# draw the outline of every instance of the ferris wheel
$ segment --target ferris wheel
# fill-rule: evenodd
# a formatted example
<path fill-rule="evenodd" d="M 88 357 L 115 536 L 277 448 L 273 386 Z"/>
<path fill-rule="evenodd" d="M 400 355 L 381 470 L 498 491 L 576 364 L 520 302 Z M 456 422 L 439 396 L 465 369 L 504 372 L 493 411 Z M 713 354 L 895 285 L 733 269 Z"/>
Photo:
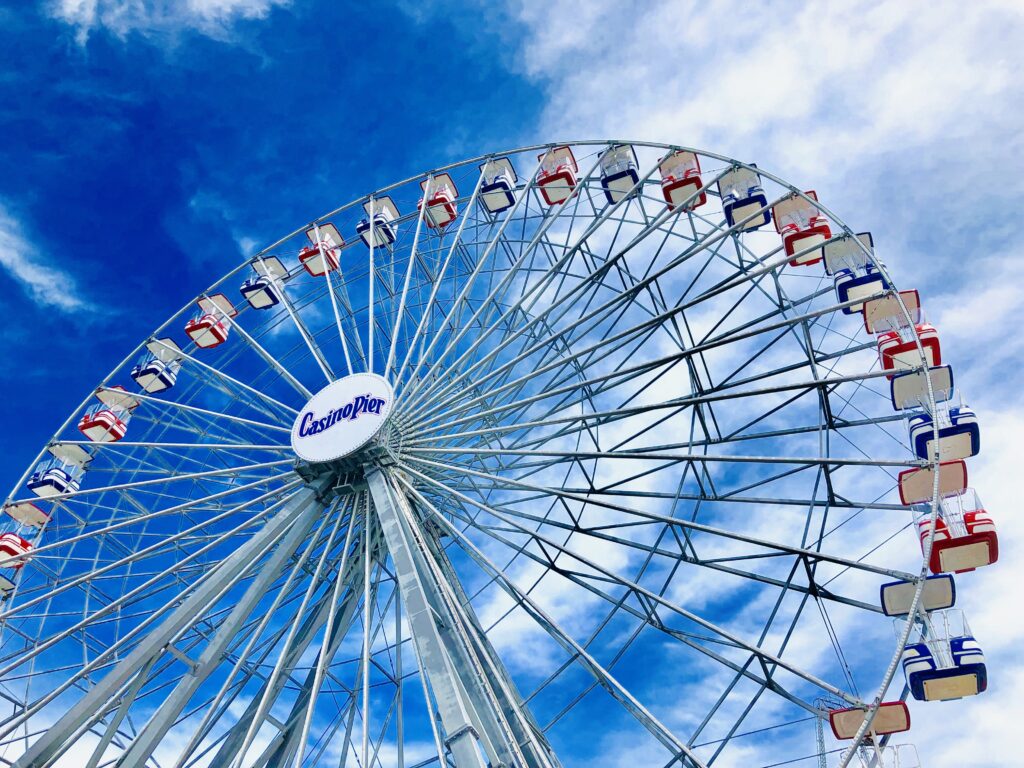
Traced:
<path fill-rule="evenodd" d="M 963 400 L 917 291 L 897 289 L 870 236 L 843 225 L 814 194 L 744 162 L 674 145 L 587 141 L 525 148 L 456 163 L 378 190 L 315 220 L 240 264 L 156 330 L 73 412 L 5 502 L 0 549 L 0 761 L 17 766 L 425 766 L 551 768 L 558 766 L 917 765 L 916 753 L 901 734 L 910 728 L 910 702 L 963 698 L 986 690 L 986 661 L 957 603 L 953 576 L 996 562 L 995 524 L 968 483 L 966 460 L 980 451 L 979 421 Z"/>

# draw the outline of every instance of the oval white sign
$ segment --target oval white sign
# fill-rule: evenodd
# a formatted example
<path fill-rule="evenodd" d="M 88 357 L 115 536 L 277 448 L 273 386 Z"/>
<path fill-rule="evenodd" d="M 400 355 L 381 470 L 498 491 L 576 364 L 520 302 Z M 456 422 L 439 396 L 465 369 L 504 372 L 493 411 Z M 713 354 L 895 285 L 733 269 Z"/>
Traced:
<path fill-rule="evenodd" d="M 291 431 L 291 444 L 298 457 L 311 462 L 323 462 L 345 457 L 365 445 L 382 427 L 390 413 L 393 401 L 393 392 L 389 383 L 382 377 L 372 373 L 358 373 L 337 380 L 315 394 L 298 414 Z"/>

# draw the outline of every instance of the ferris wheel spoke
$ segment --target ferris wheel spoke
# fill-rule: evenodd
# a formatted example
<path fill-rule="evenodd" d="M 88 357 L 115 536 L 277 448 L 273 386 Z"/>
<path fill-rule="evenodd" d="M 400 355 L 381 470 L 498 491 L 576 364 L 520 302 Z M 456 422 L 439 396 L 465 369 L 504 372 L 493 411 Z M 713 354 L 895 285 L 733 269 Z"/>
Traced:
<path fill-rule="evenodd" d="M 704 768 L 704 764 L 673 734 L 659 721 L 589 653 L 544 612 L 530 596 L 518 588 L 512 579 L 489 559 L 455 527 L 450 525 L 444 517 L 411 485 L 399 477 L 399 482 L 425 506 L 433 512 L 436 518 L 460 543 L 465 552 L 519 605 L 554 639 L 584 667 L 619 703 L 666 747 L 680 756 L 685 756 L 694 768 Z"/>
<path fill-rule="evenodd" d="M 39 557 L 64 547 L 71 547 L 79 542 L 99 538 L 112 532 L 121 530 L 158 517 L 162 517 L 202 505 L 207 499 L 197 499 L 174 507 L 138 516 L 119 522 L 108 520 L 105 526 L 94 531 L 63 538 L 56 542 L 41 545 L 34 550 L 35 557 Z M 271 500 L 294 491 L 299 484 L 298 479 L 285 484 L 280 488 L 263 494 L 227 510 L 222 513 L 178 534 L 182 537 L 199 530 L 205 525 L 210 525 L 262 502 Z M 0 620 L 6 620 L 52 598 L 70 587 L 67 582 L 54 587 L 55 590 L 33 598 L 0 614 Z M 222 499 L 240 491 L 250 490 L 263 483 L 254 483 L 211 495 L 208 499 Z M 88 576 L 78 576 L 74 585 L 88 582 Z M 92 577 L 103 576 L 98 571 Z M 288 475 L 282 475 L 280 479 L 285 479 Z"/>
<path fill-rule="evenodd" d="M 292 301 L 285 290 L 283 282 L 271 273 L 261 255 L 258 260 L 262 266 L 264 275 L 270 275 L 276 290 L 276 295 L 313 358 L 329 383 L 333 382 L 336 377 L 332 369 L 309 329 L 301 320 Z"/>
<path fill-rule="evenodd" d="M 262 444 L 264 445 L 237 443 L 189 443 L 167 442 L 137 442 L 120 440 L 115 442 L 62 441 L 66 445 L 88 446 L 94 448 L 112 449 L 141 448 L 186 449 L 227 450 L 241 450 L 287 452 L 289 447 L 285 444 Z"/>
<path fill-rule="evenodd" d="M 575 574 L 580 580 L 579 585 L 589 584 L 595 592 L 614 605 L 617 600 L 592 583 L 606 581 L 632 593 L 650 614 L 646 619 L 653 626 L 660 629 L 665 625 L 657 615 L 658 608 L 662 608 L 683 618 L 710 632 L 722 642 L 737 649 L 742 649 L 757 657 L 762 664 L 770 664 L 784 669 L 796 677 L 848 702 L 853 706 L 865 706 L 859 698 L 809 673 L 756 645 L 745 641 L 733 633 L 702 617 L 675 604 L 654 592 L 605 568 L 584 555 L 567 549 L 555 540 L 514 521 L 508 516 L 492 508 L 487 508 L 487 512 L 537 542 L 544 552 L 546 546 L 581 564 L 589 572 Z M 439 486 L 444 491 L 478 507 L 479 503 L 411 469 L 410 473 Z M 445 520 L 443 515 L 438 514 L 436 518 L 439 524 L 455 534 L 456 529 Z M 564 566 L 548 561 L 546 567 L 555 567 L 568 578 L 570 571 Z"/>
<path fill-rule="evenodd" d="M 279 410 L 273 411 L 259 409 L 261 413 L 281 419 L 283 424 L 291 420 L 298 412 L 295 408 L 286 405 L 263 392 L 240 381 L 226 373 L 204 362 L 182 350 L 171 347 L 158 339 L 153 339 L 152 343 L 158 345 L 168 352 L 178 355 L 184 360 L 194 364 L 197 369 L 214 375 L 227 384 L 257 397 L 265 403 Z M 289 415 L 282 416 L 282 412 Z"/>
<path fill-rule="evenodd" d="M 471 324 L 483 329 L 483 321 L 471 319 L 463 320 L 463 312 L 471 309 L 470 292 L 481 275 L 486 275 L 492 292 L 495 278 L 498 272 L 495 252 L 499 247 L 510 263 L 514 263 L 516 259 L 507 241 L 503 239 L 507 227 L 513 221 L 522 204 L 529 200 L 529 193 L 535 183 L 536 175 L 540 168 L 538 163 L 510 212 L 502 219 L 501 223 L 488 240 L 483 252 L 475 261 L 474 267 L 457 298 L 453 301 L 451 309 L 442 323 L 454 327 L 464 327 Z M 484 305 L 491 304 L 497 309 L 496 297 L 483 300 Z M 467 258 L 472 264 L 474 260 L 467 255 Z"/>
<path fill-rule="evenodd" d="M 504 514 L 530 521 L 542 527 L 549 526 L 571 532 L 611 541 L 625 547 L 640 549 L 650 553 L 685 559 L 697 565 L 717 566 L 716 560 L 699 559 L 683 550 L 679 552 L 653 552 L 650 546 L 605 532 L 646 525 L 665 526 L 682 531 L 688 536 L 692 531 L 756 546 L 769 551 L 761 556 L 792 556 L 807 562 L 825 562 L 844 568 L 850 568 L 894 579 L 911 580 L 913 575 L 902 571 L 874 566 L 861 561 L 835 556 L 817 549 L 809 549 L 749 535 L 715 526 L 663 515 L 608 501 L 604 497 L 609 494 L 599 491 L 592 495 L 582 494 L 515 481 L 506 481 L 504 487 L 510 490 L 529 490 L 550 497 L 554 496 L 578 503 L 629 515 L 636 522 L 585 526 L 578 521 L 567 523 L 553 518 L 533 515 L 507 504 L 500 505 L 484 504 L 458 493 L 465 502 L 499 518 Z M 459 493 L 449 485 L 427 476 L 410 467 L 406 470 L 438 487 L 443 492 Z M 465 473 L 488 479 L 487 473 L 465 469 Z M 505 521 L 519 529 L 522 524 L 511 521 Z M 877 606 L 868 606 L 873 611 L 879 610 Z"/>
<path fill-rule="evenodd" d="M 290 371 L 283 366 L 277 358 L 272 355 L 247 332 L 243 329 L 236 319 L 220 310 L 221 319 L 230 325 L 254 352 L 269 366 L 273 369 L 294 389 L 305 398 L 311 398 L 312 394 Z"/>
<path fill-rule="evenodd" d="M 452 242 L 435 278 L 425 307 L 422 311 L 420 319 L 407 346 L 407 352 L 400 367 L 395 379 L 396 384 L 402 380 L 404 372 L 410 362 L 409 357 L 415 350 L 423 332 L 425 324 L 432 317 L 432 308 L 435 304 L 438 291 L 442 284 L 452 259 L 460 243 L 465 226 L 470 219 L 469 214 L 464 214 Z M 483 181 L 482 173 L 478 178 L 466 208 L 467 212 L 472 210 Z M 420 359 L 427 358 L 441 334 L 437 334 Z M 419 365 L 418 361 L 410 370 L 409 377 L 415 377 Z M 440 327 L 444 327 L 443 320 Z"/>
<path fill-rule="evenodd" d="M 529 406 L 563 394 L 568 395 L 593 392 L 597 395 L 605 390 L 592 390 L 595 386 L 605 384 L 611 389 L 618 385 L 627 385 L 638 376 L 661 369 L 659 376 L 693 355 L 684 350 L 652 360 L 616 368 L 603 374 L 562 386 L 546 387 L 541 392 L 516 400 L 510 400 L 490 408 L 479 409 L 489 403 L 480 396 L 465 402 L 451 405 L 434 418 L 411 423 L 410 428 L 417 436 L 449 430 L 453 427 Z M 855 375 L 813 380 L 747 390 L 735 391 L 740 382 L 707 388 L 699 395 L 673 399 L 667 404 L 687 404 L 698 405 L 716 401 L 804 390 L 814 390 L 885 377 L 887 373 L 882 370 Z M 512 385 L 502 385 L 488 393 L 489 400 L 512 389 Z M 559 410 L 584 402 L 589 396 L 585 394 L 573 401 L 555 406 Z M 532 376 L 521 376 L 520 387 L 532 384 Z M 764 374 L 746 379 L 743 383 L 755 383 L 764 379 Z M 637 414 L 649 406 L 636 406 Z M 469 411 L 471 416 L 459 416 Z M 627 362 L 630 358 L 626 356 L 622 362 Z M 459 436 L 448 433 L 446 437 Z"/>
<path fill-rule="evenodd" d="M 555 276 L 560 276 L 564 280 L 565 274 L 560 272 L 562 267 L 578 252 L 584 252 L 586 240 L 620 204 L 616 204 L 607 209 L 598 219 L 577 241 L 575 245 L 558 260 L 553 259 L 546 273 L 542 276 L 540 286 L 547 286 Z M 524 255 L 532 252 L 532 246 L 538 243 L 550 245 L 546 238 L 546 233 L 550 223 L 542 227 L 523 251 Z M 494 323 L 481 337 L 487 336 L 500 324 L 507 321 L 511 313 L 521 310 L 522 300 L 515 304 Z M 456 371 L 465 357 L 475 351 L 476 343 L 450 367 Z M 540 294 L 535 286 L 523 297 L 524 301 L 530 293 L 537 292 L 537 296 L 531 303 L 535 302 Z M 441 360 L 447 356 L 457 337 L 441 356 Z M 514 264 L 513 270 L 517 270 L 522 263 L 522 258 Z M 486 306 L 494 294 L 485 301 Z M 477 319 L 475 315 L 468 326 Z M 523 330 L 530 330 L 528 323 Z M 416 403 L 412 402 L 411 407 L 415 408 Z M 514 341 L 514 337 L 504 343 Z"/>
<path fill-rule="evenodd" d="M 407 261 L 405 276 L 398 306 L 391 331 L 391 339 L 383 373 L 384 378 L 392 382 L 391 373 L 394 363 L 406 309 L 406 303 L 414 267 L 416 263 L 424 215 L 426 211 L 432 180 L 428 178 L 424 187 L 422 196 L 418 207 L 415 230 Z"/>
<path fill-rule="evenodd" d="M 520 433 L 524 436 L 516 448 L 531 448 L 531 442 L 525 438 L 531 431 L 558 425 L 566 425 L 558 434 L 559 437 L 586 429 L 590 423 L 608 424 L 643 416 L 654 411 L 663 411 L 662 420 L 702 404 L 723 400 L 732 400 L 750 396 L 795 391 L 801 396 L 831 384 L 829 379 L 775 387 L 749 392 L 712 393 L 696 397 L 683 397 L 657 403 L 632 405 L 582 414 L 568 413 L 515 424 L 495 424 L 486 428 L 474 429 L 434 436 L 416 436 L 415 432 L 406 442 L 411 447 L 421 447 L 443 450 L 448 447 L 438 441 L 453 441 L 485 436 Z M 726 435 L 719 438 L 689 443 L 694 448 L 820 430 L 819 423 L 782 430 Z M 832 425 L 833 430 L 864 425 L 864 421 L 846 421 Z M 865 374 L 852 377 L 836 378 L 832 382 L 841 383 L 863 379 Z M 881 417 L 881 421 L 894 421 L 903 419 L 901 413 L 888 417 Z M 913 459 L 902 462 L 903 466 L 915 465 L 919 460 Z M 551 438 L 548 434 L 532 442 L 543 442 Z M 877 378 L 883 374 L 866 374 L 867 378 Z M 467 416 L 466 421 L 477 421 Z"/>
<path fill-rule="evenodd" d="M 488 352 L 488 356 L 496 355 L 538 322 L 563 305 L 570 307 L 581 297 L 583 290 L 599 288 L 608 270 L 669 218 L 670 214 L 667 210 L 661 214 L 652 225 L 639 233 L 628 243 L 608 259 L 602 267 L 559 297 L 511 336 L 505 339 Z M 650 274 L 628 290 L 619 293 L 582 316 L 560 333 L 564 334 L 577 326 L 603 316 L 607 312 L 633 298 L 639 291 L 648 287 L 687 259 L 722 240 L 735 231 L 735 226 L 706 235 L 691 245 L 662 268 Z M 575 254 L 576 250 L 569 250 L 546 271 L 538 282 L 503 315 L 474 341 L 467 350 L 448 367 L 459 373 L 436 393 L 434 397 L 443 396 L 476 371 L 480 361 L 463 370 L 461 366 L 489 336 L 491 331 L 512 311 L 520 308 L 530 294 L 543 288 Z M 727 281 L 708 298 L 741 283 L 731 284 Z M 780 261 L 762 269 L 766 273 L 786 262 Z M 520 259 L 508 272 L 513 275 L 524 259 Z M 510 281 L 508 275 L 497 288 L 505 287 Z M 418 403 L 413 399 L 407 407 L 415 409 Z M 548 229 L 543 226 L 538 234 L 542 236 Z M 457 337 L 449 344 L 449 348 L 462 338 Z M 693 305 L 699 304 L 702 299 L 698 299 Z M 447 349 L 441 359 L 448 354 Z M 476 320 L 476 314 L 470 321 Z"/>
<path fill-rule="evenodd" d="M 524 519 L 538 526 L 536 530 L 548 526 L 574 534 L 585 535 L 644 553 L 649 557 L 655 555 L 679 562 L 683 562 L 776 587 L 780 587 L 807 594 L 813 594 L 832 601 L 875 612 L 881 610 L 876 606 L 837 594 L 810 580 L 806 587 L 779 580 L 761 573 L 739 569 L 725 565 L 729 558 L 706 559 L 687 552 L 683 542 L 679 540 L 679 551 L 664 550 L 622 537 L 605 533 L 603 526 L 581 527 L 578 523 L 570 524 L 545 517 L 527 514 L 505 506 L 496 507 L 469 500 L 469 504 L 494 515 L 519 532 L 533 537 L 531 530 L 505 516 Z M 824 562 L 842 567 L 898 579 L 913 579 L 913 575 L 833 556 L 823 552 L 785 545 L 705 525 L 654 515 L 641 514 L 653 525 L 659 525 L 659 537 L 667 528 L 681 528 L 688 542 L 690 532 L 700 532 L 755 545 L 770 552 L 749 557 L 768 557 L 795 556 L 794 565 Z M 468 518 L 463 518 L 464 522 L 509 546 L 515 545 L 496 530 Z M 576 559 L 574 552 L 556 543 L 550 545 Z M 545 568 L 549 565 L 544 559 L 525 553 Z M 606 527 L 614 530 L 626 530 L 629 523 Z M 448 492 L 457 493 L 451 487 L 432 481 Z M 606 506 L 600 500 L 591 500 L 595 506 Z M 559 572 L 566 570 L 561 566 Z"/>
<path fill-rule="evenodd" d="M 143 402 L 153 403 L 155 405 L 168 406 L 176 409 L 217 419 L 221 419 L 265 430 L 290 433 L 290 428 L 277 424 L 268 424 L 225 413 L 192 406 L 169 399 L 161 399 L 139 393 L 133 393 L 132 397 Z M 101 390 L 111 391 L 110 387 L 101 387 Z"/>
<path fill-rule="evenodd" d="M 122 607 L 131 605 L 137 596 L 143 596 L 181 568 L 198 559 L 239 533 L 259 523 L 259 517 L 245 519 L 238 525 L 219 536 L 136 588 L 126 592 L 69 628 L 63 628 L 44 642 L 39 642 L 43 638 L 35 637 L 35 646 L 29 654 L 20 657 L 15 661 L 5 658 L 5 662 L 9 662 L 3 669 L 4 674 L 9 673 L 25 662 L 79 630 L 87 628 L 94 620 L 101 618 Z M 17 618 L 21 612 L 47 602 L 60 593 L 88 584 L 103 573 L 114 570 L 121 565 L 133 562 L 147 553 L 143 551 L 129 555 L 121 562 L 111 564 L 91 574 L 84 574 L 69 582 L 57 586 L 49 592 L 32 598 L 2 614 L 4 619 Z M 224 519 L 264 500 L 272 498 L 272 494 L 268 494 L 222 514 L 219 518 Z M 207 522 L 176 534 L 177 539 L 183 538 L 202 528 Z M 291 494 L 267 508 L 268 513 L 294 496 L 296 490 L 293 486 Z M 168 541 L 153 545 L 152 549 L 166 547 Z M 115 645 L 122 645 L 129 639 L 127 635 Z M 151 623 L 156 614 L 147 621 Z M 104 656 L 109 656 L 110 647 Z"/>
<path fill-rule="evenodd" d="M 121 491 L 182 481 L 189 481 L 226 475 L 239 475 L 244 472 L 271 468 L 294 463 L 292 459 L 286 459 L 239 466 L 228 469 L 212 470 L 201 472 L 171 475 L 165 477 L 94 488 L 87 488 L 72 492 L 54 495 L 49 498 L 55 501 L 60 500 L 78 499 L 85 496 L 117 491 Z M 21 503 L 28 500 L 17 500 L 12 503 Z"/>
<path fill-rule="evenodd" d="M 482 254 L 475 260 L 475 265 L 458 296 L 453 300 L 451 308 L 442 321 L 441 328 L 453 323 L 453 315 L 460 317 L 463 309 L 468 306 L 468 299 L 470 292 L 486 265 L 490 264 L 495 249 L 499 243 L 505 244 L 502 239 L 508 224 L 513 221 L 521 206 L 530 199 L 530 193 L 542 164 L 538 163 L 510 211 L 504 218 L 494 235 L 489 240 Z M 482 174 L 474 190 L 473 199 L 478 195 L 482 178 Z M 466 323 L 458 326 L 472 325 L 476 318 L 476 314 Z M 425 359 L 433 347 L 433 343 L 421 359 Z M 492 300 L 493 293 L 484 301 L 485 305 Z M 409 360 L 408 353 L 402 367 L 404 369 Z M 396 384 L 401 378 L 401 369 L 395 380 Z M 424 380 L 431 375 L 429 369 L 424 375 Z M 410 352 L 414 349 L 415 344 L 408 344 Z M 443 359 L 447 353 L 446 349 L 441 355 L 439 360 Z M 410 373 L 410 379 L 416 375 L 416 369 Z M 410 394 L 415 394 L 415 388 L 411 388 Z M 456 243 L 461 241 L 457 236 Z"/>
<path fill-rule="evenodd" d="M 573 198 L 571 196 L 556 206 L 553 212 L 545 218 L 527 246 L 523 249 L 522 254 L 482 302 L 481 307 L 471 317 L 459 333 L 453 335 L 448 344 L 422 378 L 423 381 L 428 381 L 437 365 L 446 358 L 456 344 L 462 340 L 468 328 L 474 327 L 484 309 L 490 307 L 495 298 L 503 292 L 510 289 L 521 266 L 532 253 L 534 247 L 553 224 L 558 220 L 559 216 Z M 471 344 L 469 349 L 453 363 L 451 367 L 457 369 L 461 364 L 465 355 L 473 352 L 487 333 L 485 332 L 478 340 Z M 415 392 L 410 392 L 411 397 L 408 401 L 407 408 L 415 408 L 417 400 Z M 418 361 L 410 373 L 410 377 L 414 376 L 419 367 L 421 361 Z M 589 176 L 598 167 L 596 161 L 584 177 Z M 517 301 L 512 308 L 518 308 L 525 296 Z M 404 362 L 396 382 L 400 381 L 402 371 L 406 367 Z M 411 352 L 415 345 L 410 345 Z"/>
<path fill-rule="evenodd" d="M 510 387 L 563 367 L 570 362 L 588 358 L 599 360 L 601 352 L 607 350 L 612 343 L 633 337 L 657 327 L 670 318 L 683 313 L 683 307 L 677 306 L 629 328 L 619 330 L 567 355 L 522 375 L 513 381 L 497 387 L 490 391 L 491 396 L 499 394 Z M 853 302 L 844 302 L 791 317 L 778 322 L 753 328 L 744 328 L 719 335 L 715 338 L 663 357 L 674 360 L 691 358 L 721 347 L 750 339 L 775 331 L 787 331 L 794 325 L 840 310 Z M 513 369 L 543 347 L 539 344 L 523 351 L 474 382 L 479 386 L 483 385 L 500 373 Z M 443 389 L 428 413 L 436 414 L 449 405 L 457 394 L 445 399 Z M 563 336 L 575 323 L 548 338 L 547 343 Z M 457 378 L 468 375 L 468 371 Z"/>
<path fill-rule="evenodd" d="M 492 394 L 499 393 L 507 388 L 527 382 L 539 373 L 545 373 L 565 365 L 568 361 L 563 358 L 557 362 L 541 367 L 530 374 L 521 377 L 513 382 L 499 386 L 496 390 L 492 390 Z M 721 338 L 705 347 L 697 347 L 684 351 L 678 355 L 668 356 L 667 360 L 676 360 L 691 357 L 695 354 L 703 352 L 708 348 L 736 340 L 729 338 Z M 572 360 L 585 355 L 595 356 L 607 347 L 608 340 L 606 339 L 572 356 Z M 436 413 L 448 403 L 442 402 L 433 409 Z M 612 338 L 622 338 L 628 336 L 628 333 L 620 333 Z M 792 321 L 782 323 L 782 327 L 787 327 Z M 505 367 L 511 370 L 511 363 L 506 363 Z M 755 334 L 770 329 L 758 329 Z"/>
<path fill-rule="evenodd" d="M 568 451 L 472 448 L 443 447 L 431 449 L 408 448 L 408 453 L 430 455 L 444 454 L 453 455 L 496 456 L 500 455 L 538 457 L 548 457 L 565 460 L 588 459 L 617 459 L 665 462 L 653 470 L 657 472 L 680 463 L 740 463 L 797 465 L 800 470 L 822 465 L 835 466 L 887 466 L 892 467 L 925 466 L 924 462 L 898 458 L 888 459 L 853 458 L 807 456 L 802 457 L 738 455 L 716 455 L 701 453 L 666 453 L 675 448 L 683 449 L 692 446 L 689 442 L 662 445 L 655 449 L 644 448 L 621 451 Z M 561 462 L 543 462 L 540 466 L 549 467 Z M 594 492 L 599 493 L 603 492 L 603 487 L 595 487 Z M 445 468 L 456 469 L 457 465 L 446 464 Z M 498 480 L 494 475 L 487 478 Z"/>
<path fill-rule="evenodd" d="M 330 275 L 332 270 L 327 268 L 328 260 L 323 248 L 318 226 L 314 225 L 316 233 L 317 245 L 320 251 L 320 258 L 325 266 L 324 273 L 324 281 L 326 293 L 329 297 L 335 321 L 336 328 L 342 348 L 346 369 L 349 375 L 355 372 L 349 350 L 341 317 L 338 308 L 338 302 Z M 338 268 L 340 272 L 340 262 Z"/>
<path fill-rule="evenodd" d="M 107 663 L 118 650 L 166 614 L 172 614 L 160 625 L 169 640 L 188 626 L 180 620 L 186 610 L 205 606 L 210 598 L 216 600 L 230 590 L 252 564 L 245 558 L 270 551 L 281 534 L 282 523 L 291 517 L 278 515 L 265 526 L 259 535 L 247 541 L 224 561 L 187 587 L 192 592 L 181 602 L 172 602 L 154 611 L 146 621 L 128 632 L 81 668 L 77 673 L 6 722 L 0 729 L 1 739 L 37 713 L 48 703 Z M 93 718 L 104 715 L 105 710 L 98 703 L 106 701 L 134 676 L 140 666 L 146 663 L 153 654 L 143 645 L 138 645 L 114 667 L 120 674 L 109 671 L 102 681 L 90 687 L 85 697 L 62 718 L 63 729 L 59 734 L 51 727 L 15 764 L 26 767 L 54 757 L 53 751 L 63 752 L 68 744 L 63 740 Z M 33 657 L 45 648 L 37 645 L 28 655 Z M 148 641 L 151 647 L 155 638 L 151 634 Z M 224 538 L 229 538 L 235 531 L 229 531 Z M 158 647 L 165 647 L 166 639 Z M 47 755 L 39 754 L 45 749 Z"/>

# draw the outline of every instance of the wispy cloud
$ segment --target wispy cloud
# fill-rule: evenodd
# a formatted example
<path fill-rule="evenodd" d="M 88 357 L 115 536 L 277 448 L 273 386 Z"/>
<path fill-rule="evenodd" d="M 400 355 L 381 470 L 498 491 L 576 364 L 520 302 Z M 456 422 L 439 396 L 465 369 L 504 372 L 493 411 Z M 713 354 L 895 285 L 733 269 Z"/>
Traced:
<path fill-rule="evenodd" d="M 0 202 L 0 267 L 21 286 L 31 299 L 41 306 L 57 309 L 68 313 L 94 309 L 93 305 L 82 296 L 74 279 L 65 271 L 45 262 L 46 251 L 32 244 L 19 221 Z"/>
<path fill-rule="evenodd" d="M 188 0 L 168 3 L 161 0 L 52 0 L 47 9 L 51 16 L 75 28 L 77 41 L 84 46 L 93 30 L 103 29 L 121 38 L 132 32 L 147 34 L 164 34 L 193 30 L 215 39 L 226 39 L 236 21 L 266 18 L 274 8 L 289 5 L 291 0 Z"/>

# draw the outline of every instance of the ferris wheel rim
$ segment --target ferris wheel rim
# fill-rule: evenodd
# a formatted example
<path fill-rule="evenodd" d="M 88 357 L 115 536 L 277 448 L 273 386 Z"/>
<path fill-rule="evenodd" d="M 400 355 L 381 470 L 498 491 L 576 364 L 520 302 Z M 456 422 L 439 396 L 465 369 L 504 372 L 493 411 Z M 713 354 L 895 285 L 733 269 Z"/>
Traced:
<path fill-rule="evenodd" d="M 567 144 L 574 146 L 607 146 L 620 143 L 669 150 L 682 149 L 695 152 L 703 157 L 708 157 L 732 164 L 737 167 L 752 168 L 749 164 L 740 163 L 730 158 L 701 150 L 691 150 L 684 146 L 657 143 L 596 140 L 578 142 L 549 143 L 529 146 L 498 153 L 490 153 L 441 167 L 432 171 L 414 176 L 401 182 L 382 188 L 367 196 L 361 197 L 315 220 L 313 224 L 318 224 L 335 215 L 364 201 L 436 173 L 466 166 L 501 155 L 510 155 Z M 144 347 L 147 341 L 153 340 L 173 322 L 187 313 L 192 305 L 191 302 L 173 315 L 148 338 L 127 356 L 103 381 L 100 388 L 108 386 L 112 374 L 124 368 Z M 302 233 L 305 228 L 297 231 L 248 258 L 226 274 L 200 295 L 205 296 L 257 259 L 262 259 L 273 249 L 290 238 Z M 907 632 L 894 656 L 894 661 L 890 666 L 885 683 L 878 696 L 879 701 L 892 679 L 900 653 L 905 645 L 910 631 L 908 625 Z M 915 607 L 920 596 L 927 571 L 927 553 L 921 571 L 918 576 L 914 600 Z M 78 407 L 56 434 L 51 444 L 57 440 L 89 401 L 89 397 Z M 795 194 L 806 197 L 802 191 L 784 182 L 760 168 L 755 168 L 759 174 L 789 188 Z M 933 516 L 937 514 L 938 478 L 936 474 L 932 504 Z M 853 235 L 853 231 L 838 218 L 831 216 L 832 220 L 848 235 Z M 928 390 L 929 402 L 934 406 L 935 402 L 930 380 L 925 376 Z M 875 709 L 869 709 L 869 715 L 862 730 L 866 732 Z M 25 477 L 31 469 L 31 464 L 30 468 L 15 486 L 15 491 L 24 483 Z M 874 262 L 887 277 L 885 267 L 871 257 Z M 909 318 L 909 312 L 897 294 L 897 299 Z M 854 237 L 854 242 L 870 256 L 862 244 Z M 45 447 L 37 457 L 37 461 L 45 454 Z M 830 213 L 824 205 L 818 204 L 819 208 Z M 915 332 L 915 338 L 920 349 L 920 340 Z M 932 466 L 937 466 L 938 458 L 932 461 Z M 11 498 L 16 496 L 12 491 Z M 371 276 L 370 284 L 374 283 Z"/>

